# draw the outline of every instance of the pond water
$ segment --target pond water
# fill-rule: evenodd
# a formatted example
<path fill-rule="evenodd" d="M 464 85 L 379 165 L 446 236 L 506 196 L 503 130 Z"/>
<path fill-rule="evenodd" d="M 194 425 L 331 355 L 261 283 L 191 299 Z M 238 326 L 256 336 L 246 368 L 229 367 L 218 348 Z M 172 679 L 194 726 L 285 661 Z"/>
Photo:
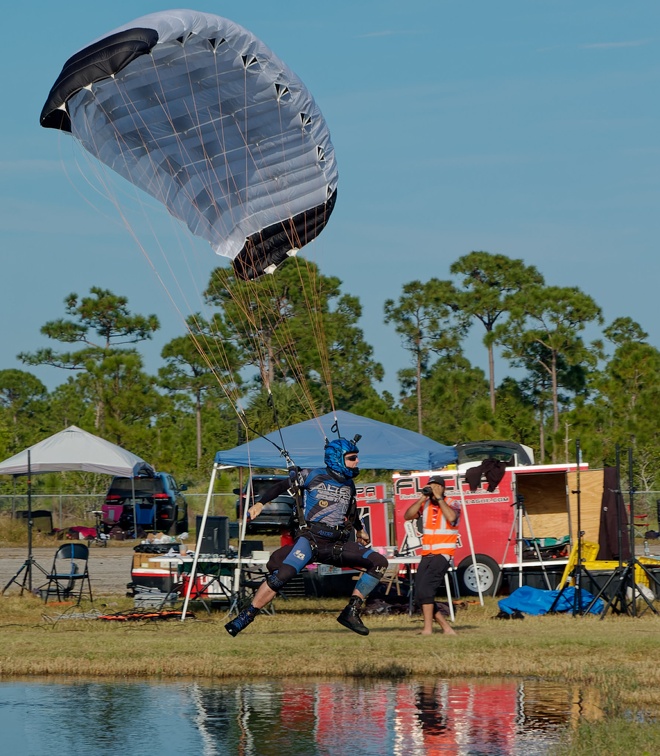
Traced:
<path fill-rule="evenodd" d="M 243 756 L 364 756 L 449 754 L 483 756 L 531 756 L 544 753 L 559 740 L 564 729 L 591 709 L 597 712 L 597 703 L 577 689 L 541 681 L 523 680 L 438 680 L 368 681 L 339 680 L 238 682 L 54 681 L 0 681 L 0 752 L 32 756 L 56 753 L 79 756 L 102 753 L 106 756 L 198 754 L 209 756 L 236 754 Z"/>

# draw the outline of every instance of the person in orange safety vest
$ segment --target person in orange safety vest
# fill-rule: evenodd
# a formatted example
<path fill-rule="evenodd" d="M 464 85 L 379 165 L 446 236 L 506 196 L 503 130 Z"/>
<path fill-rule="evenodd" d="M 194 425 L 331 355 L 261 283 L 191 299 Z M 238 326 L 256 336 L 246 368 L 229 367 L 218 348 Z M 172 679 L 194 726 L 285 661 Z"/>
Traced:
<path fill-rule="evenodd" d="M 434 619 L 445 634 L 455 634 L 436 602 L 435 597 L 449 567 L 449 559 L 453 554 L 457 546 L 460 509 L 458 503 L 448 502 L 444 497 L 445 483 L 441 476 L 432 476 L 422 491 L 420 498 L 407 509 L 403 517 L 408 521 L 422 517 L 422 555 L 415 582 L 416 602 L 421 606 L 424 623 L 421 635 L 432 635 Z"/>

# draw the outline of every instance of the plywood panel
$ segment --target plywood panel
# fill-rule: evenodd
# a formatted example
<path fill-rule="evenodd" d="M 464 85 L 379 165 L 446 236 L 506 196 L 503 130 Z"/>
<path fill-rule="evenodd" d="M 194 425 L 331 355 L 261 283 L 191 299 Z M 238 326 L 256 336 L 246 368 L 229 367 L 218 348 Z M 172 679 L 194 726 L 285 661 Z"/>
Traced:
<path fill-rule="evenodd" d="M 567 484 L 566 473 L 562 472 L 523 474 L 517 475 L 517 495 L 522 496 L 529 523 L 525 523 L 524 535 L 537 538 L 555 538 L 560 539 L 569 534 Z M 532 532 L 528 533 L 530 525 Z"/>
<path fill-rule="evenodd" d="M 580 495 L 579 495 L 581 527 L 585 534 L 583 539 L 594 543 L 599 543 L 600 512 L 602 504 L 603 484 L 603 469 L 598 470 L 589 470 L 580 472 L 579 479 Z M 573 538 L 577 538 L 578 496 L 577 492 L 578 484 L 578 474 L 572 471 L 568 476 L 570 510 L 572 534 Z"/>

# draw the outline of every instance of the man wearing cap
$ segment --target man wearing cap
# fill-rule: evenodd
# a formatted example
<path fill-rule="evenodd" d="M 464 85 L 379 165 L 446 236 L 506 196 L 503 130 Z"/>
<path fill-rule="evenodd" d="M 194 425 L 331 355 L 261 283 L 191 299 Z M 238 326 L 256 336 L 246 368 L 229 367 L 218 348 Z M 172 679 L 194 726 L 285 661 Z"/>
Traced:
<path fill-rule="evenodd" d="M 336 619 L 340 624 L 358 634 L 365 636 L 370 632 L 361 620 L 360 613 L 364 599 L 379 583 L 388 565 L 387 558 L 368 546 L 370 538 L 357 514 L 356 491 L 353 479 L 359 474 L 358 463 L 359 451 L 355 441 L 339 438 L 327 443 L 324 452 L 325 467 L 298 471 L 299 489 L 302 493 L 304 523 L 300 523 L 294 543 L 277 549 L 271 556 L 267 564 L 268 576 L 258 589 L 250 606 L 239 613 L 235 619 L 226 624 L 225 628 L 230 635 L 235 636 L 251 623 L 262 608 L 266 606 L 285 585 L 312 561 L 335 566 L 362 570 L 349 602 Z M 248 511 L 250 519 L 257 517 L 265 504 L 284 492 L 292 483 L 285 479 L 270 487 Z M 355 541 L 348 540 L 354 530 Z"/>
<path fill-rule="evenodd" d="M 442 583 L 449 566 L 449 559 L 453 554 L 457 546 L 460 509 L 458 503 L 450 503 L 444 498 L 445 482 L 441 476 L 432 476 L 422 491 L 420 498 L 407 509 L 404 515 L 405 520 L 413 520 L 422 517 L 422 556 L 417 572 L 415 587 L 417 602 L 421 607 L 424 621 L 422 635 L 432 635 L 434 620 L 439 624 L 445 634 L 455 634 L 435 601 L 435 597 Z"/>

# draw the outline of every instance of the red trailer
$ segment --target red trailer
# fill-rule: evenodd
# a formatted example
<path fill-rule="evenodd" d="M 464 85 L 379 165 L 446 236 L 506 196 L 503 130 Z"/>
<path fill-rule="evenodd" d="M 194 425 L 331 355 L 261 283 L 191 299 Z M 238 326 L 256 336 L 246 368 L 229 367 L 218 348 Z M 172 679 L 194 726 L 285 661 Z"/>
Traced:
<path fill-rule="evenodd" d="M 415 552 L 420 540 L 415 541 L 415 530 L 403 520 L 406 509 L 418 498 L 431 475 L 442 475 L 446 482 L 446 498 L 460 501 L 463 511 L 461 519 L 459 545 L 454 558 L 462 594 L 476 595 L 478 574 L 482 593 L 489 593 L 501 580 L 505 590 L 527 583 L 543 588 L 555 588 L 565 566 L 572 541 L 577 535 L 577 508 L 579 488 L 580 524 L 585 540 L 598 542 L 598 535 L 603 485 L 603 470 L 589 470 L 587 463 L 576 464 L 526 465 L 507 467 L 500 481 L 493 487 L 482 478 L 478 487 L 472 489 L 464 474 L 474 463 L 441 470 L 393 475 L 394 522 L 397 547 L 400 553 Z"/>

